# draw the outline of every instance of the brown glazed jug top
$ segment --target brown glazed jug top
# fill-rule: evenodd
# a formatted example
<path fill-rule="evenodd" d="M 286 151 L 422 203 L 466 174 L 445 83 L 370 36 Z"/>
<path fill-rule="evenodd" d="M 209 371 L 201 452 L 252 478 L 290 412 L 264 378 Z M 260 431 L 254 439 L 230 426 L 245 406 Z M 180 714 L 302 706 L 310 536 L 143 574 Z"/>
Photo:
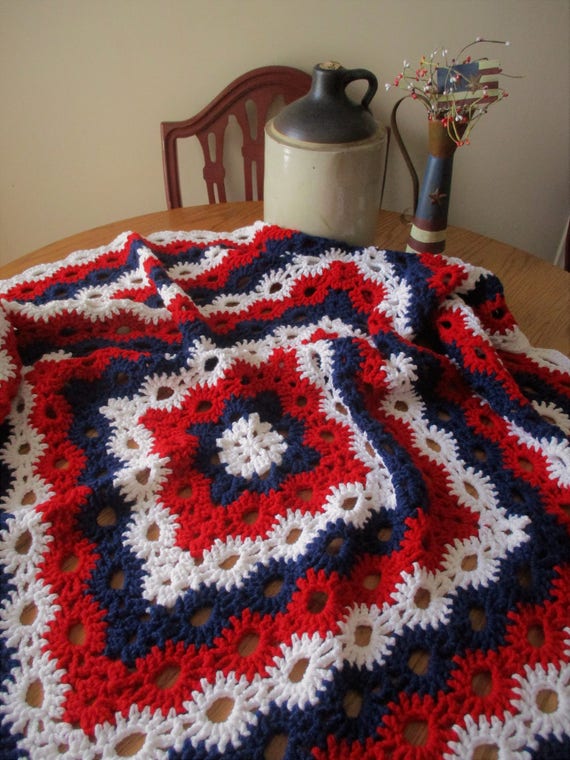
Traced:
<path fill-rule="evenodd" d="M 296 140 L 319 143 L 345 143 L 363 140 L 370 137 L 376 133 L 378 126 L 369 109 L 369 105 L 377 90 L 378 84 L 375 75 L 365 69 L 345 69 L 341 64 L 334 62 L 325 62 L 314 65 L 311 89 L 308 94 L 287 106 L 274 119 L 273 126 L 281 134 Z M 368 87 L 360 103 L 349 98 L 345 90 L 350 83 L 359 80 L 367 80 Z"/>

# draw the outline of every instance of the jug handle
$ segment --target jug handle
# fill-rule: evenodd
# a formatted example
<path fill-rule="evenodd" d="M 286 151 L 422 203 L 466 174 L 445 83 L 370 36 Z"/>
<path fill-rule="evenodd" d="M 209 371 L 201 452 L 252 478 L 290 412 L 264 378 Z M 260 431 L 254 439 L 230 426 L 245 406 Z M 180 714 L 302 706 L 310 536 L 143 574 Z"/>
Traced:
<path fill-rule="evenodd" d="M 360 106 L 369 111 L 369 105 L 377 91 L 378 87 L 378 81 L 376 76 L 368 70 L 360 68 L 344 71 L 343 81 L 345 89 L 352 81 L 365 80 L 368 82 L 368 87 L 361 100 Z M 379 207 L 381 208 L 384 194 L 386 178 L 389 151 L 390 135 L 391 130 L 387 128 L 387 141 L 381 190 Z"/>
<path fill-rule="evenodd" d="M 351 82 L 359 80 L 366 80 L 368 83 L 368 87 L 361 101 L 361 106 L 368 111 L 370 103 L 377 91 L 378 87 L 378 82 L 376 76 L 371 72 L 365 69 L 347 69 L 343 74 L 344 87 L 348 86 Z"/>
<path fill-rule="evenodd" d="M 398 145 L 411 176 L 413 189 L 413 211 L 414 215 L 417 208 L 419 195 L 419 178 L 408 151 L 403 141 L 397 122 L 397 112 L 399 107 L 404 100 L 408 99 L 407 95 L 398 101 L 393 107 L 390 120 L 391 130 Z"/>
<path fill-rule="evenodd" d="M 360 68 L 347 70 L 344 73 L 344 87 L 346 88 L 351 82 L 359 80 L 366 80 L 368 83 L 368 87 L 361 101 L 361 106 L 368 111 L 370 103 L 377 91 L 378 87 L 378 81 L 376 76 L 368 70 Z M 379 206 L 382 207 L 386 180 L 390 140 L 391 131 L 388 127 L 386 137 L 387 140 L 381 189 Z"/>

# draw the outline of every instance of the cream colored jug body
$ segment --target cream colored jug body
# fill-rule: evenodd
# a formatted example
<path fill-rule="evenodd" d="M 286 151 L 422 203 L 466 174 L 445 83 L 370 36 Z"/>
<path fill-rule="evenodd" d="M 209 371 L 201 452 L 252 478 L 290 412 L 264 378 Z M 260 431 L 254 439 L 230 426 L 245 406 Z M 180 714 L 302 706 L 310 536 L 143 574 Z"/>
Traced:
<path fill-rule="evenodd" d="M 265 139 L 264 220 L 283 227 L 297 229 L 310 234 L 337 239 L 355 245 L 368 245 L 373 243 L 380 205 L 386 152 L 386 130 L 379 126 L 375 134 L 365 139 L 350 143 L 316 143 L 298 140 L 279 133 L 271 120 L 266 126 Z"/>

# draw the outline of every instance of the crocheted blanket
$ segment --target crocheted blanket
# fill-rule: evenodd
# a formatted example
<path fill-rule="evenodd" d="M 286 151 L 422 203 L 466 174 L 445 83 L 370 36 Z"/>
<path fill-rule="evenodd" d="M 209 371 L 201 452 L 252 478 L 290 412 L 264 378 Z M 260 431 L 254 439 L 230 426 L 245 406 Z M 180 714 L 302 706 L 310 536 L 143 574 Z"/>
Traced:
<path fill-rule="evenodd" d="M 493 274 L 451 258 L 352 247 L 258 223 L 231 234 L 199 233 L 122 234 L 107 247 L 75 253 L 60 263 L 40 266 L 0 284 L 0 364 L 1 758 L 66 758 L 308 758 L 322 760 L 373 758 L 570 758 L 570 540 L 570 372 L 564 356 L 530 347 L 505 303 L 501 284 Z"/>

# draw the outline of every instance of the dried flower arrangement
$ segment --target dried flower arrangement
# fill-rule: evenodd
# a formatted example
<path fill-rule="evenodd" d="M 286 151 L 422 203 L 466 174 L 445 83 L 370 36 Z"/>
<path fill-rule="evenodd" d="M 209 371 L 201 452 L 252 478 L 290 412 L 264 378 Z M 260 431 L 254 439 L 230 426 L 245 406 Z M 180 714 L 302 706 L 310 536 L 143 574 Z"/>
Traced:
<path fill-rule="evenodd" d="M 408 97 L 423 102 L 428 112 L 428 118 L 440 121 L 447 130 L 450 137 L 458 146 L 469 144 L 469 135 L 474 125 L 487 111 L 490 105 L 506 97 L 508 93 L 499 85 L 499 75 L 503 73 L 498 61 L 485 58 L 473 59 L 470 54 L 460 60 L 466 51 L 473 46 L 485 43 L 509 46 L 509 41 L 491 40 L 477 37 L 474 41 L 462 48 L 454 59 L 447 60 L 447 49 L 435 49 L 429 56 L 422 56 L 416 69 L 405 59 L 402 70 L 392 82 L 385 85 L 387 91 L 393 87 L 406 88 Z"/>

